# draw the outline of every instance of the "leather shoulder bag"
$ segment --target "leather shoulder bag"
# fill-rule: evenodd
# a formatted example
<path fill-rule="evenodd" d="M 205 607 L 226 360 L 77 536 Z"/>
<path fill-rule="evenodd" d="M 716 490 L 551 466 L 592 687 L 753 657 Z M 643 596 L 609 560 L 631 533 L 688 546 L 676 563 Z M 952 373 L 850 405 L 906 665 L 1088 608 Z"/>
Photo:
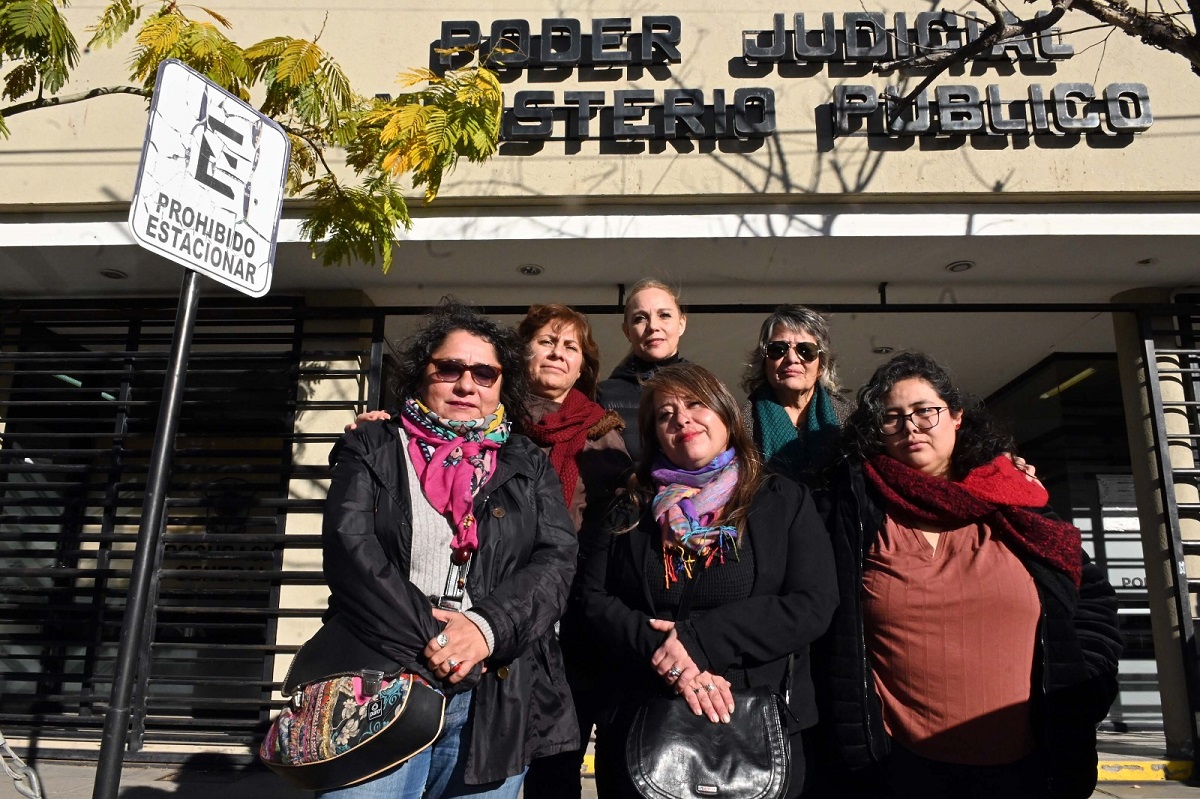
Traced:
<path fill-rule="evenodd" d="M 446 697 L 418 675 L 406 673 L 400 665 L 365 645 L 335 617 L 325 624 L 298 652 L 283 683 L 283 691 L 291 701 L 273 721 L 258 753 L 264 764 L 295 786 L 312 792 L 358 784 L 400 764 L 432 745 L 442 730 Z M 358 668 L 346 670 L 346 663 L 354 663 Z"/>
<path fill-rule="evenodd" d="M 728 724 L 711 722 L 706 716 L 694 714 L 682 696 L 655 696 L 637 709 L 626 745 L 626 765 L 634 786 L 644 799 L 691 799 L 708 796 L 724 799 L 778 799 L 786 794 L 790 777 L 790 744 L 787 729 L 782 720 L 781 709 L 786 709 L 786 697 L 766 687 L 732 691 L 735 709 Z M 695 578 L 686 581 L 676 621 L 686 618 Z M 790 687 L 792 657 L 788 658 L 786 684 Z"/>

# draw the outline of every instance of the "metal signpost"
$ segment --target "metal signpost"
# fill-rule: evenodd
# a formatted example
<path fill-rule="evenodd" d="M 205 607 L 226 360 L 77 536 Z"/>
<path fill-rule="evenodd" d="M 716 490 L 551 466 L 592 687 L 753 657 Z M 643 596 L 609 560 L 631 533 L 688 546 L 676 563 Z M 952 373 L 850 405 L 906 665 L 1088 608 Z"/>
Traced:
<path fill-rule="evenodd" d="M 276 122 L 173 58 L 159 66 L 129 223 L 136 242 L 186 267 L 145 492 L 137 542 L 92 799 L 116 799 L 131 715 L 130 702 L 137 666 L 137 648 L 143 632 L 155 559 L 163 522 L 170 463 L 176 433 L 190 347 L 198 306 L 200 273 L 253 297 L 265 296 L 270 287 L 290 146 L 286 133 Z"/>

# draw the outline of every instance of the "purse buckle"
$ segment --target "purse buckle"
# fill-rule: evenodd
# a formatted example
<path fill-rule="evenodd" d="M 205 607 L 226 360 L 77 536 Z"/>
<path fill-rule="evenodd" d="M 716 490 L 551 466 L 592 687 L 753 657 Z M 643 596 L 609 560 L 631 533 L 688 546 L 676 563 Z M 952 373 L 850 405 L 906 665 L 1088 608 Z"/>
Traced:
<path fill-rule="evenodd" d="M 385 674 L 385 672 L 365 669 L 360 671 L 360 675 L 362 683 L 362 694 L 365 698 L 374 696 L 380 692 Z"/>

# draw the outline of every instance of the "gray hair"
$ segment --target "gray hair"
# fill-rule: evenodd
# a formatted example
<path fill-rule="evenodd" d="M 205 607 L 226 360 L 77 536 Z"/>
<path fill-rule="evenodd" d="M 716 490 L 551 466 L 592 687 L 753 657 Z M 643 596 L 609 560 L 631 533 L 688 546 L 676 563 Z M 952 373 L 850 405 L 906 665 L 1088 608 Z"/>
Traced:
<path fill-rule="evenodd" d="M 822 315 L 811 309 L 801 305 L 790 304 L 778 306 L 761 324 L 757 345 L 749 354 L 741 385 L 744 391 L 751 394 L 766 383 L 764 349 L 777 327 L 795 333 L 805 332 L 813 337 L 821 351 L 819 356 L 820 372 L 818 379 L 828 392 L 837 393 L 840 389 L 836 367 L 836 359 L 832 351 L 828 322 Z"/>

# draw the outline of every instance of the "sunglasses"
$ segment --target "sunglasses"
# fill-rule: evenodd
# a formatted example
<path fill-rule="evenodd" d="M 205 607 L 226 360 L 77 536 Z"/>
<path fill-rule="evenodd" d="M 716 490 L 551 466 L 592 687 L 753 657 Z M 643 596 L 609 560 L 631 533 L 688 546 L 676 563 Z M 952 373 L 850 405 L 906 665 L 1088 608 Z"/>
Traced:
<path fill-rule="evenodd" d="M 436 381 L 446 383 L 454 383 L 459 381 L 465 372 L 470 372 L 473 380 L 477 385 L 486 388 L 492 387 L 500 377 L 502 372 L 501 367 L 480 363 L 469 365 L 457 360 L 431 360 L 434 370 L 431 377 Z"/>
<path fill-rule="evenodd" d="M 793 348 L 800 360 L 806 363 L 810 363 L 818 359 L 823 351 L 815 344 L 811 342 L 791 342 L 779 340 L 769 342 L 762 347 L 763 355 L 772 360 L 782 360 Z"/>

